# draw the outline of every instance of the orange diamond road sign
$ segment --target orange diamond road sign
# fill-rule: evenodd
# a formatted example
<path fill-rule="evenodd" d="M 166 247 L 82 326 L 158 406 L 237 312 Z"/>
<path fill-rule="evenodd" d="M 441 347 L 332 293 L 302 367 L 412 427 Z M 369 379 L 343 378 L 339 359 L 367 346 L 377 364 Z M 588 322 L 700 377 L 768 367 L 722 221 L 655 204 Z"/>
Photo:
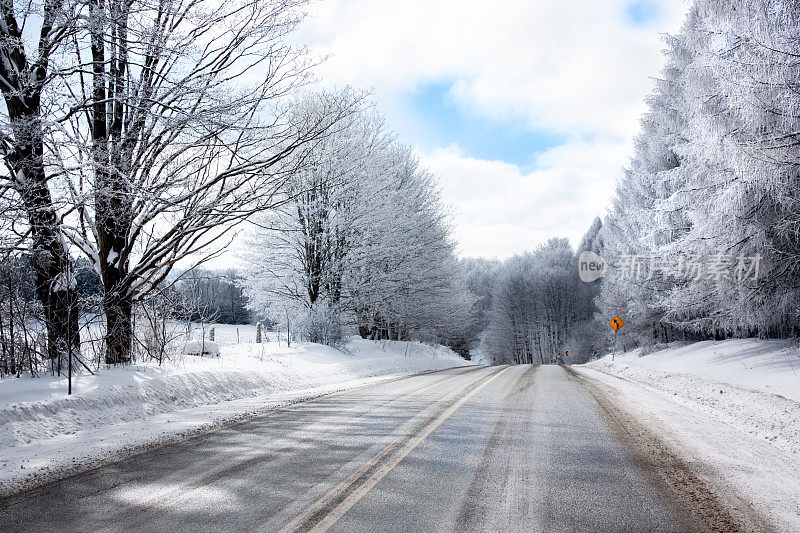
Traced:
<path fill-rule="evenodd" d="M 623 320 L 618 316 L 616 316 L 609 322 L 612 328 L 615 332 L 622 328 L 625 324 Z"/>

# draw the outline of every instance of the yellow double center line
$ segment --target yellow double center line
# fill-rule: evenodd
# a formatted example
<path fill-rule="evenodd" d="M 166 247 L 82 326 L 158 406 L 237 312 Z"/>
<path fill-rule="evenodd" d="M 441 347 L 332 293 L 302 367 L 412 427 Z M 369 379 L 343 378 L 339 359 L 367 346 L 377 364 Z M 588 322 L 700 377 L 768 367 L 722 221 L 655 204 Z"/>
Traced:
<path fill-rule="evenodd" d="M 510 367 L 507 367 L 496 371 L 471 384 L 463 393 L 440 406 L 437 410 L 390 444 L 344 481 L 332 489 L 280 530 L 280 533 L 290 533 L 301 531 L 324 532 L 334 524 L 384 477 L 446 420 L 474 395 Z"/>

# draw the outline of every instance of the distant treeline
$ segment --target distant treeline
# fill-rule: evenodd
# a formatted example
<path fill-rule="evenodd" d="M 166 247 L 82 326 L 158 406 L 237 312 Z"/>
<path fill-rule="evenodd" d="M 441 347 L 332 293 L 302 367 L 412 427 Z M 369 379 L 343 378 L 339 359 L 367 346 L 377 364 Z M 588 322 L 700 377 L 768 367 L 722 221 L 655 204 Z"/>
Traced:
<path fill-rule="evenodd" d="M 161 296 L 174 304 L 170 313 L 174 319 L 197 321 L 211 321 L 228 324 L 249 324 L 252 316 L 247 306 L 247 299 L 240 286 L 240 276 L 234 269 L 223 272 L 195 269 L 173 279 L 171 284 L 162 290 Z M 35 283 L 27 256 L 10 256 L 0 264 L 0 301 L 5 302 L 4 313 L 9 314 L 7 307 L 12 289 L 16 298 L 23 300 L 36 311 L 35 316 L 41 312 L 35 287 Z M 100 312 L 103 287 L 99 276 L 88 260 L 84 258 L 78 258 L 72 262 L 79 308 L 82 315 L 95 311 Z"/>
<path fill-rule="evenodd" d="M 529 252 L 517 255 L 502 262 L 482 259 L 466 259 L 461 261 L 469 290 L 477 297 L 473 313 L 475 336 L 469 339 L 473 348 L 480 346 L 485 357 L 495 363 L 528 363 L 537 364 L 566 362 L 570 363 L 583 362 L 602 354 L 607 349 L 604 325 L 594 317 L 597 311 L 594 301 L 600 288 L 599 281 L 584 283 L 578 278 L 577 259 L 582 251 L 598 251 L 598 236 L 602 223 L 597 218 L 575 252 L 567 239 L 555 238 Z"/>
<path fill-rule="evenodd" d="M 250 323 L 252 314 L 247 307 L 248 301 L 240 285 L 241 278 L 235 270 L 229 270 L 222 274 L 215 272 L 195 269 L 184 275 L 169 289 L 177 296 L 176 301 L 181 302 L 174 310 L 173 315 L 184 320 L 215 322 L 229 324 L 245 324 Z"/>

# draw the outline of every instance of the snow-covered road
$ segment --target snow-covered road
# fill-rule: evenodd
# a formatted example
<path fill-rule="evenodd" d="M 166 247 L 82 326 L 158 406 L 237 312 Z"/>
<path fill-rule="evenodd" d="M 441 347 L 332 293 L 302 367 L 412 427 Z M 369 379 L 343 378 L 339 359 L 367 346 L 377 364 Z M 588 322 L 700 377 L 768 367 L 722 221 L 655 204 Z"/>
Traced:
<path fill-rule="evenodd" d="M 520 365 L 509 367 L 472 367 L 435 372 L 332 395 L 288 407 L 50 485 L 0 502 L 0 531 L 100 530 L 193 532 L 210 531 L 501 531 L 505 533 L 539 531 L 621 531 L 690 532 L 704 530 L 689 519 L 683 502 L 670 497 L 615 432 L 584 387 L 565 369 L 555 366 Z M 725 512 L 708 517 L 708 523 L 732 525 Z"/>
<path fill-rule="evenodd" d="M 636 351 L 578 366 L 564 374 L 554 367 L 541 368 L 532 380 L 519 376 L 507 384 L 494 383 L 491 400 L 529 393 L 530 408 L 519 410 L 510 398 L 509 414 L 524 431 L 509 427 L 514 439 L 556 438 L 558 406 L 590 391 L 598 413 L 622 442 L 618 452 L 637 455 L 662 482 L 676 491 L 673 497 L 698 513 L 697 520 L 758 530 L 800 531 L 800 397 L 796 346 L 788 342 L 740 340 L 671 346 L 659 351 Z M 65 396 L 63 382 L 52 378 L 0 381 L 0 494 L 6 495 L 130 456 L 158 444 L 177 443 L 194 434 L 223 431 L 234 422 L 246 423 L 278 408 L 303 400 L 359 387 L 381 394 L 397 385 L 375 386 L 416 372 L 462 366 L 468 363 L 444 348 L 420 344 L 355 340 L 343 351 L 317 345 L 280 346 L 276 343 L 223 346 L 221 358 L 179 357 L 163 367 L 148 365 L 102 370 L 98 376 L 79 376 L 73 397 Z M 478 409 L 471 416 L 459 415 L 459 435 L 437 445 L 437 454 L 462 454 L 483 442 L 466 430 L 488 411 Z M 579 465 L 588 460 L 586 454 L 568 446 L 562 450 Z M 571 447 L 587 435 L 576 433 L 568 438 Z M 474 426 L 483 435 L 489 426 Z M 593 404 L 582 399 L 581 410 Z"/>

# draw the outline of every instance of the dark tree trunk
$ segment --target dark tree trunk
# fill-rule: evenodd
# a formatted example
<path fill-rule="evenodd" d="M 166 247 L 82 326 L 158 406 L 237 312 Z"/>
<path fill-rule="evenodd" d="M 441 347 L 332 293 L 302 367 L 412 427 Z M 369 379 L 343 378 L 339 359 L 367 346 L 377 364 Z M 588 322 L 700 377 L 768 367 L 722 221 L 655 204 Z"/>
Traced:
<path fill-rule="evenodd" d="M 132 223 L 132 193 L 128 178 L 128 163 L 123 146 L 127 140 L 123 134 L 124 124 L 123 114 L 125 86 L 123 77 L 127 55 L 125 38 L 127 30 L 127 13 L 116 13 L 113 22 L 106 19 L 104 0 L 95 0 L 90 9 L 94 24 L 91 42 L 93 76 L 91 116 L 92 152 L 95 176 L 95 205 L 100 271 L 105 292 L 104 305 L 107 326 L 105 358 L 107 365 L 130 362 L 133 337 L 132 314 L 132 297 L 128 280 L 130 251 L 128 241 Z M 113 24 L 116 41 L 107 44 L 104 33 L 104 24 Z M 105 52 L 105 46 L 117 46 L 109 67 Z"/>
<path fill-rule="evenodd" d="M 78 315 L 76 294 L 72 286 L 68 254 L 58 228 L 59 224 L 51 203 L 50 193 L 44 181 L 44 171 L 39 172 L 29 168 L 27 174 L 35 177 L 30 182 L 30 186 L 21 192 L 31 226 L 33 240 L 30 250 L 29 262 L 34 273 L 37 294 L 43 305 L 48 335 L 48 358 L 53 360 L 65 358 L 69 351 L 71 342 L 73 349 L 77 350 L 79 343 Z"/>
<path fill-rule="evenodd" d="M 132 305 L 129 299 L 124 298 L 113 302 L 105 303 L 106 321 L 107 326 L 106 333 L 106 347 L 105 360 L 107 364 L 117 364 L 130 362 L 133 342 L 132 311 Z"/>
<path fill-rule="evenodd" d="M 112 221 L 108 214 L 102 217 L 98 216 L 98 229 L 101 273 L 105 290 L 105 296 L 103 301 L 107 327 L 106 350 L 105 359 L 107 364 L 128 363 L 131 359 L 131 353 L 133 336 L 132 317 L 132 298 L 128 284 L 128 261 L 125 249 L 127 229 L 124 221 L 127 217 L 121 215 L 122 223 L 118 220 Z M 127 199 L 109 201 L 104 192 L 99 192 L 96 201 L 112 213 L 117 211 Z"/>

